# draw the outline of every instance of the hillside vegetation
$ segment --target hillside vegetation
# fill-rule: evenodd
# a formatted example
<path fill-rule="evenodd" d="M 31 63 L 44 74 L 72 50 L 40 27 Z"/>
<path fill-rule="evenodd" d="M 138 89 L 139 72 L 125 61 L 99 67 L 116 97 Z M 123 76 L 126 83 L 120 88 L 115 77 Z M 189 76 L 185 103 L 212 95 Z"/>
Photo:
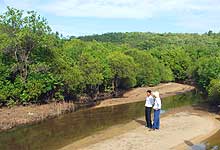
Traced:
<path fill-rule="evenodd" d="M 111 93 L 117 97 L 118 91 L 141 86 L 152 86 L 164 82 L 174 81 L 179 82 L 191 82 L 196 83 L 205 94 L 209 94 L 211 101 L 218 102 L 220 95 L 220 33 L 214 33 L 210 31 L 204 34 L 185 34 L 165 33 L 161 34 L 155 33 L 141 33 L 137 32 L 131 33 L 108 33 L 101 35 L 97 35 L 68 38 L 60 38 L 59 33 L 53 33 L 46 20 L 33 11 L 27 12 L 8 7 L 8 11 L 0 15 L 0 106 L 6 106 L 17 105 L 21 104 L 42 103 L 53 101 L 72 100 L 77 100 L 81 97 L 88 97 L 92 100 L 97 98 L 102 93 Z"/>

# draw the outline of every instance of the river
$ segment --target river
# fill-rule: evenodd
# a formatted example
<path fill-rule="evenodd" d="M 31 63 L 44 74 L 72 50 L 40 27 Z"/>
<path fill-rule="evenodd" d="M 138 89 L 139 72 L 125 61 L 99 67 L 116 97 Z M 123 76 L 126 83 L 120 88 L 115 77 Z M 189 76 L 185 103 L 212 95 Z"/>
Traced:
<path fill-rule="evenodd" d="M 38 124 L 21 126 L 10 130 L 6 131 L 0 133 L 0 149 L 9 150 L 38 150 L 36 149 L 47 150 L 58 149 L 75 141 L 81 139 L 85 137 L 93 134 L 98 131 L 102 130 L 117 124 L 120 124 L 129 122 L 144 115 L 144 101 L 140 101 L 142 102 L 137 102 L 112 106 L 96 108 L 90 108 L 71 113 L 66 114 L 61 116 L 57 118 L 46 120 Z M 162 101 L 163 108 L 162 109 L 166 111 L 170 109 L 196 104 L 202 100 L 202 97 L 198 94 L 194 92 L 186 93 L 174 96 L 163 98 Z"/>

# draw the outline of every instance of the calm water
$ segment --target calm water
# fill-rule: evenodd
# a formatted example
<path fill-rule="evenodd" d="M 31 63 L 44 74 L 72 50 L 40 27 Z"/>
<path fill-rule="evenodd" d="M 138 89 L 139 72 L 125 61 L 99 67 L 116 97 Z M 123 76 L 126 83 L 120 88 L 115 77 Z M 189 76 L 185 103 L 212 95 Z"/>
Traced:
<path fill-rule="evenodd" d="M 190 150 L 220 150 L 220 129 L 217 133 L 205 140 L 201 143 L 200 144 L 196 144 L 190 147 Z"/>
<path fill-rule="evenodd" d="M 220 150 L 220 129 L 218 132 L 206 140 L 205 139 L 205 143 L 207 143 L 207 147 L 209 147 L 206 149 Z"/>
<path fill-rule="evenodd" d="M 39 149 L 44 150 L 57 149 L 62 147 L 75 141 L 111 126 L 116 124 L 125 123 L 142 116 L 144 116 L 144 101 L 142 102 L 137 102 L 133 103 L 107 107 L 101 108 L 93 108 L 71 113 L 62 116 L 54 119 L 47 120 L 38 124 L 25 126 L 16 128 L 5 132 L 0 133 L 0 150 L 34 150 Z M 187 93 L 162 99 L 162 106 L 164 110 L 177 107 L 191 105 L 200 101 L 202 97 L 193 92 Z"/>

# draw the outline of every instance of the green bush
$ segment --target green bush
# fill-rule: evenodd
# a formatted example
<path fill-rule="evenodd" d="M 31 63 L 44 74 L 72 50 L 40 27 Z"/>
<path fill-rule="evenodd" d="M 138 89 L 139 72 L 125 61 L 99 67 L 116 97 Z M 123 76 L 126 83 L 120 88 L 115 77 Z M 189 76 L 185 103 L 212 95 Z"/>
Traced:
<path fill-rule="evenodd" d="M 125 52 L 128 55 L 132 57 L 137 65 L 136 66 L 137 75 L 136 78 L 137 82 L 137 86 L 139 86 L 150 85 L 150 86 L 158 84 L 161 80 L 160 71 L 161 68 L 158 60 L 157 59 L 152 57 L 151 54 L 148 53 L 144 51 L 136 50 L 129 50 Z"/>
<path fill-rule="evenodd" d="M 185 51 L 181 49 L 172 49 L 168 50 L 153 50 L 151 51 L 152 55 L 158 58 L 160 62 L 166 66 L 168 70 L 166 71 L 170 72 L 169 69 L 169 68 L 172 70 L 174 77 L 176 81 L 182 81 L 188 78 L 188 71 L 191 65 L 191 59 Z M 172 79 L 171 76 L 170 79 Z"/>
<path fill-rule="evenodd" d="M 120 85 L 124 85 L 122 87 L 127 89 L 128 88 L 132 87 L 136 85 L 136 65 L 133 58 L 130 56 L 123 54 L 125 53 L 119 52 L 113 52 L 108 56 L 108 60 L 111 71 L 113 74 L 112 82 L 114 86 L 113 87 L 114 91 L 117 91 L 118 88 L 120 88 Z M 123 81 L 127 83 L 125 83 L 121 82 Z M 124 84 L 119 84 L 122 83 Z"/>
<path fill-rule="evenodd" d="M 160 72 L 161 82 L 167 82 L 174 81 L 174 76 L 172 71 L 169 67 L 164 65 L 165 64 L 161 64 L 160 67 Z"/>
<path fill-rule="evenodd" d="M 210 97 L 210 99 L 214 101 L 215 102 L 216 102 L 220 103 L 220 79 L 215 79 L 211 80 L 211 81 L 207 89 L 208 89 L 208 93 Z"/>
<path fill-rule="evenodd" d="M 210 83 L 210 82 L 212 79 L 216 79 L 220 77 L 220 57 L 203 57 L 202 59 L 201 57 L 196 65 L 194 72 L 194 77 L 196 80 L 198 84 L 202 89 L 206 90 L 206 89 Z"/>
<path fill-rule="evenodd" d="M 7 104 L 5 105 L 23 104 L 34 103 L 38 103 L 47 102 L 50 97 L 51 99 L 55 97 L 55 93 L 59 92 L 59 88 L 62 84 L 58 80 L 54 78 L 52 74 L 31 74 L 28 78 L 27 83 L 24 84 L 21 78 L 18 76 L 13 83 L 9 81 L 5 80 L 5 82 L 0 82 L 0 88 L 1 88 L 0 92 L 0 96 L 1 102 Z"/>

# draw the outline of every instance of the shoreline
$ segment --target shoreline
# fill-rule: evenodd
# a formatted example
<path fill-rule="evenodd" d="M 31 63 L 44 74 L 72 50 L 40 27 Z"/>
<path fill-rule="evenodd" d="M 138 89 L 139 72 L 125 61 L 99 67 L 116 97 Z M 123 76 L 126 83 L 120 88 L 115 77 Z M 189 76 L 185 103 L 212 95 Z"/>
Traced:
<path fill-rule="evenodd" d="M 132 89 L 122 95 L 122 97 L 118 98 L 112 98 L 101 101 L 99 105 L 94 106 L 95 108 L 111 106 L 123 104 L 137 102 L 141 101 L 145 101 L 146 95 L 146 90 L 159 91 L 161 99 L 162 98 L 172 96 L 179 94 L 180 94 L 194 90 L 195 90 L 195 87 L 190 85 L 183 84 L 170 82 L 171 83 L 162 83 L 156 86 L 152 87 L 140 87 Z"/>
<path fill-rule="evenodd" d="M 24 125 L 33 124 L 38 123 L 47 119 L 54 118 L 66 113 L 71 112 L 72 112 L 76 109 L 76 105 L 73 103 L 62 102 L 60 103 L 52 103 L 41 105 L 20 106 L 16 106 L 11 108 L 0 108 L 0 132 L 9 130 L 16 127 Z M 118 105 L 127 103 L 131 103 L 145 100 L 145 97 L 146 89 L 157 90 L 161 93 L 161 98 L 174 95 L 182 93 L 196 89 L 195 88 L 195 87 L 188 85 L 176 83 L 163 83 L 153 87 L 141 87 L 132 89 L 124 93 L 122 97 L 118 98 L 113 98 L 107 99 L 100 101 L 100 104 L 90 108 L 105 107 L 114 105 Z"/>
<path fill-rule="evenodd" d="M 173 109 L 162 115 L 161 120 L 161 129 L 158 131 L 148 131 L 144 126 L 145 121 L 143 117 L 137 119 L 125 124 L 121 124 L 113 126 L 105 130 L 98 132 L 93 135 L 72 143 L 60 149 L 61 150 L 81 149 L 86 150 L 100 150 L 104 148 L 108 150 L 117 148 L 118 150 L 131 149 L 179 149 L 186 149 L 190 146 L 186 144 L 192 143 L 196 144 L 206 139 L 216 133 L 220 129 L 220 125 L 218 120 L 216 120 L 217 114 L 210 113 L 204 110 L 198 110 L 190 106 L 174 109 Z M 206 124 L 202 123 L 206 120 Z M 171 125 L 170 122 L 174 122 Z M 197 128 L 193 128 L 194 125 Z M 154 135 L 156 139 L 155 141 Z M 163 148 L 160 147 L 163 146 Z"/>

